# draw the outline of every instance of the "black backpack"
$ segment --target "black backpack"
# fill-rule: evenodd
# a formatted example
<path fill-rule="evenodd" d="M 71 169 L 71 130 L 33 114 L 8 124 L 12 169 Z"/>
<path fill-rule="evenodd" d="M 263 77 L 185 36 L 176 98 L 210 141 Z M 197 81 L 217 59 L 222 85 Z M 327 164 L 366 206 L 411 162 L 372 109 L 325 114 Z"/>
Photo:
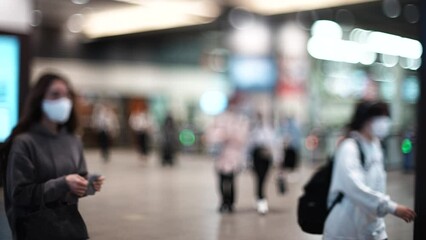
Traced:
<path fill-rule="evenodd" d="M 305 232 L 313 234 L 323 234 L 324 225 L 327 217 L 335 205 L 339 203 L 344 197 L 343 193 L 339 193 L 329 209 L 327 206 L 327 200 L 332 178 L 333 162 L 333 157 L 328 160 L 328 162 L 318 169 L 304 187 L 304 194 L 299 199 L 297 213 L 298 223 L 302 230 Z M 361 149 L 360 143 L 356 140 L 360 154 L 361 163 L 363 167 L 366 159 Z"/>

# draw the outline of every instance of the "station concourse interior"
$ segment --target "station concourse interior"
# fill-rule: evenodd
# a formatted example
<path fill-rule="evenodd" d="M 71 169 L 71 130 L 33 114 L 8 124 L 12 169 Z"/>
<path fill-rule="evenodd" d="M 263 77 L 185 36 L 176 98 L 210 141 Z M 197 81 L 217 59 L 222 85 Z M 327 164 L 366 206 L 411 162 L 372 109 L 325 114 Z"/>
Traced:
<path fill-rule="evenodd" d="M 91 240 L 176 239 L 195 240 L 268 239 L 321 240 L 321 236 L 304 233 L 297 224 L 297 205 L 304 186 L 314 171 L 332 156 L 352 114 L 355 104 L 361 100 L 383 101 L 389 105 L 392 121 L 390 134 L 382 142 L 387 180 L 387 192 L 396 202 L 415 208 L 415 179 L 418 124 L 422 57 L 423 51 L 420 33 L 420 0 L 306 0 L 294 1 L 224 0 L 5 0 L 4 7 L 0 7 L 0 62 L 11 65 L 0 72 L 0 143 L 4 142 L 22 114 L 25 97 L 39 76 L 48 71 L 56 72 L 66 77 L 77 92 L 80 127 L 78 134 L 83 143 L 86 161 L 90 172 L 104 175 L 106 180 L 102 191 L 80 201 L 79 208 L 88 228 Z M 267 176 L 265 191 L 269 206 L 268 214 L 257 213 L 254 173 L 248 158 L 236 175 L 235 210 L 221 213 L 219 181 L 216 171 L 216 146 L 209 145 L 206 135 L 208 129 L 222 113 L 233 107 L 247 117 L 253 127 L 256 113 L 261 113 L 286 144 L 296 143 L 299 156 L 297 167 L 288 174 L 285 194 L 280 194 L 277 188 L 277 179 L 280 175 L 279 166 L 274 163 Z M 99 148 L 96 120 L 103 108 L 108 108 L 114 116 L 114 133 L 107 156 Z M 387 232 L 390 240 L 413 240 L 414 224 L 405 224 L 395 217 L 386 217 Z M 137 142 L 141 140 L 133 116 L 143 112 L 149 119 L 149 150 L 141 149 Z M 171 118 L 176 132 L 173 160 L 164 159 L 164 136 L 166 120 Z M 0 239 L 12 239 L 4 208 L 4 196 L 1 188 L 0 201 Z"/>

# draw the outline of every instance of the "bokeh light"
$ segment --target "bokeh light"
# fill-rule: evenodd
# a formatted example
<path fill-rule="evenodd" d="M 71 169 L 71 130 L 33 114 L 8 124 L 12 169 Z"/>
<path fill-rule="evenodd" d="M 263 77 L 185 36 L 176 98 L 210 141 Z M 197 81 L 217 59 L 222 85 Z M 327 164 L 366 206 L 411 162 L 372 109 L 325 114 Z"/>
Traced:
<path fill-rule="evenodd" d="M 190 146 L 194 145 L 196 139 L 195 135 L 193 131 L 188 129 L 185 129 L 181 131 L 179 135 L 179 140 L 182 145 L 186 146 Z"/>
<path fill-rule="evenodd" d="M 411 152 L 412 150 L 412 143 L 410 139 L 404 139 L 401 145 L 401 149 L 402 153 L 407 154 Z"/>
<path fill-rule="evenodd" d="M 84 16 L 81 14 L 75 14 L 71 16 L 67 22 L 67 26 L 70 32 L 74 33 L 78 33 L 82 31 L 83 27 L 84 20 Z"/>
<path fill-rule="evenodd" d="M 30 25 L 34 27 L 38 26 L 42 23 L 42 19 L 43 15 L 41 11 L 39 10 L 34 10 L 32 13 L 32 20 L 30 24 Z"/>
<path fill-rule="evenodd" d="M 397 18 L 401 13 L 401 6 L 399 0 L 383 0 L 382 4 L 384 14 L 388 17 L 391 18 Z"/>
<path fill-rule="evenodd" d="M 413 24 L 418 22 L 419 20 L 419 11 L 417 6 L 413 4 L 407 4 L 404 8 L 404 16 L 408 23 L 413 23 Z"/>
<path fill-rule="evenodd" d="M 217 91 L 208 91 L 203 94 L 200 99 L 200 107 L 203 112 L 210 115 L 216 115 L 221 113 L 227 108 L 228 102 L 227 97 L 223 92 Z"/>

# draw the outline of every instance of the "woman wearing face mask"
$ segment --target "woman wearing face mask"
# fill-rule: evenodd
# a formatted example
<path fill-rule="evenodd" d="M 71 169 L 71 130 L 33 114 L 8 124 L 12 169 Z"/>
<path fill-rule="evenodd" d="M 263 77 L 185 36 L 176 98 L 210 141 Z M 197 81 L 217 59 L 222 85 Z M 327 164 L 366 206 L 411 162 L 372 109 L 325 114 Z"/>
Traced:
<path fill-rule="evenodd" d="M 386 185 L 386 175 L 383 162 L 383 152 L 379 141 L 388 135 L 391 123 L 388 107 L 384 102 L 361 102 L 357 106 L 349 127 L 348 137 L 340 143 L 335 155 L 333 174 L 328 199 L 329 207 L 339 194 L 343 193 L 343 199 L 333 208 L 326 221 L 324 232 L 324 239 L 329 240 L 339 239 L 356 240 L 384 240 L 388 238 L 385 228 L 384 215 L 391 214 L 408 222 L 414 221 L 415 215 L 414 211 L 405 206 L 396 203 L 385 193 Z M 364 154 L 364 165 L 361 160 L 361 154 Z"/>
<path fill-rule="evenodd" d="M 52 208 L 77 204 L 80 198 L 87 195 L 88 184 L 86 163 L 83 154 L 82 144 L 75 134 L 77 127 L 77 117 L 75 107 L 75 95 L 69 84 L 63 77 L 53 74 L 46 74 L 41 77 L 30 93 L 24 113 L 18 124 L 14 129 L 9 137 L 0 149 L 1 171 L 4 184 L 5 208 L 14 240 L 27 239 L 27 227 L 23 225 L 26 216 L 41 209 L 43 200 L 45 207 Z M 105 178 L 101 176 L 93 184 L 93 188 L 99 192 Z M 77 239 L 87 239 L 87 231 L 85 236 Z"/>

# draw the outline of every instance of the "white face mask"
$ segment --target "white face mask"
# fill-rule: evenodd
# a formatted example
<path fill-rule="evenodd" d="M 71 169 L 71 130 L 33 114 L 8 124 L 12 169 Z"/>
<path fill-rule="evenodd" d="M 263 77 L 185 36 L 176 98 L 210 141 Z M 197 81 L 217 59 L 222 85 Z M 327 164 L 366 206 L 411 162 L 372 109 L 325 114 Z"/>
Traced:
<path fill-rule="evenodd" d="M 388 117 L 382 116 L 384 117 L 378 117 L 373 119 L 371 125 L 372 134 L 377 137 L 381 139 L 382 139 L 389 135 L 391 124 L 391 119 Z"/>
<path fill-rule="evenodd" d="M 72 103 L 70 99 L 65 97 L 62 98 L 54 100 L 46 100 L 48 99 L 43 100 L 42 105 L 42 109 L 45 114 L 48 118 L 50 120 L 56 123 L 64 123 L 69 119 L 72 108 Z"/>

